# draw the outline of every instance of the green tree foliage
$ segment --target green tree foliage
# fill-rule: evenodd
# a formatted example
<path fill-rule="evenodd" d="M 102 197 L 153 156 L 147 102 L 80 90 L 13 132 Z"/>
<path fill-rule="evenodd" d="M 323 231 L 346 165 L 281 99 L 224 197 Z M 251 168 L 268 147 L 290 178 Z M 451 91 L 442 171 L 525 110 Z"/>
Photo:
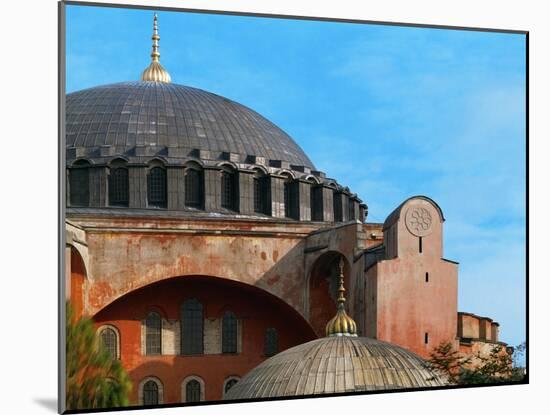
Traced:
<path fill-rule="evenodd" d="M 511 354 L 506 351 L 502 345 L 497 344 L 492 347 L 488 354 L 484 354 L 478 353 L 472 356 L 464 356 L 453 348 L 452 344 L 448 342 L 443 342 L 432 350 L 430 354 L 429 364 L 434 369 L 445 374 L 449 379 L 451 383 L 462 385 L 473 384 L 490 384 L 524 380 L 523 370 L 514 368 Z M 519 345 L 520 350 L 524 350 L 525 346 Z"/>
<path fill-rule="evenodd" d="M 67 302 L 66 345 L 67 349 L 66 360 L 67 369 L 66 376 L 66 408 L 72 410 L 77 409 L 104 408 L 125 406 L 129 405 L 128 396 L 132 386 L 128 376 L 118 360 L 112 358 L 110 354 L 103 346 L 96 333 L 92 320 L 84 317 L 76 320 L 71 306 Z"/>

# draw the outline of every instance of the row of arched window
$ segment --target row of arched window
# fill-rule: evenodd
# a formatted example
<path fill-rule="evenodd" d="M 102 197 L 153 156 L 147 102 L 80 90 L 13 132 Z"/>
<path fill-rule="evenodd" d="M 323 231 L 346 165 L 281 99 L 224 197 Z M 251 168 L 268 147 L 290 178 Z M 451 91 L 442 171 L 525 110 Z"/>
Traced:
<path fill-rule="evenodd" d="M 140 382 L 139 393 L 139 403 L 143 405 L 158 405 L 163 403 L 164 386 L 159 378 L 150 376 L 144 379 Z M 198 376 L 189 376 L 183 380 L 181 387 L 181 399 L 183 403 L 188 403 L 204 401 L 205 387 L 205 383 L 203 379 Z M 222 389 L 223 396 L 241 379 L 236 376 L 232 376 L 225 379 Z"/>
<path fill-rule="evenodd" d="M 74 164 L 69 171 L 69 201 L 71 206 L 80 207 L 86 207 L 90 205 L 90 165 L 87 161 L 81 160 Z M 129 181 L 129 171 L 124 162 L 118 161 L 111 163 L 108 174 L 108 206 L 128 207 L 130 202 Z M 185 207 L 195 209 L 204 209 L 204 176 L 202 168 L 196 164 L 191 164 L 185 167 L 183 197 Z M 147 202 L 149 207 L 167 208 L 168 204 L 167 171 L 165 167 L 160 165 L 153 165 L 147 171 Z M 239 211 L 239 183 L 237 171 L 224 166 L 220 178 L 220 188 L 221 208 L 232 211 Z M 253 195 L 254 213 L 271 215 L 271 178 L 261 170 L 257 170 L 253 179 Z M 284 199 L 285 217 L 299 220 L 299 183 L 288 174 L 284 183 Z M 311 221 L 323 221 L 323 199 L 321 186 L 311 186 L 310 198 Z M 334 217 L 336 222 L 342 221 L 342 209 L 341 202 L 342 194 L 334 193 Z M 356 219 L 354 203 L 349 203 L 348 219 L 352 220 Z"/>
<path fill-rule="evenodd" d="M 197 299 L 188 299 L 181 306 L 181 328 L 180 355 L 199 355 L 204 354 L 204 318 L 202 305 Z M 156 312 L 149 312 L 144 322 L 145 330 L 145 355 L 162 355 L 162 316 Z M 225 311 L 222 318 L 221 339 L 221 350 L 223 354 L 233 354 L 238 353 L 238 339 L 239 333 L 237 316 L 231 311 Z M 114 326 L 106 325 L 99 329 L 100 337 L 105 348 L 114 358 L 120 358 L 119 336 L 118 331 Z M 278 352 L 278 336 L 276 328 L 268 328 L 265 333 L 264 352 L 265 356 L 272 356 Z"/>

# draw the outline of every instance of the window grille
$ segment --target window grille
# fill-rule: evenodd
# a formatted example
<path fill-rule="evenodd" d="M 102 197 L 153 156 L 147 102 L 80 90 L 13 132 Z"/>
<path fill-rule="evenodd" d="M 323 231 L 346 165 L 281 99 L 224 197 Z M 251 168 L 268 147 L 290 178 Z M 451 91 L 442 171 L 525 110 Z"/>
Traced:
<path fill-rule="evenodd" d="M 166 170 L 160 167 L 155 167 L 150 170 L 148 177 L 148 194 L 149 206 L 160 207 L 166 208 L 167 204 L 167 187 Z"/>
<path fill-rule="evenodd" d="M 225 312 L 223 316 L 222 323 L 222 353 L 237 353 L 237 331 L 238 333 L 237 320 L 235 314 L 231 312 Z"/>
<path fill-rule="evenodd" d="M 69 172 L 70 202 L 71 206 L 77 206 L 84 207 L 89 206 L 89 168 L 71 168 Z"/>
<path fill-rule="evenodd" d="M 284 183 L 284 197 L 285 213 L 285 217 L 289 218 L 298 219 L 299 215 L 298 196 L 299 186 L 298 182 L 288 181 Z"/>
<path fill-rule="evenodd" d="M 155 312 L 150 312 L 147 316 L 145 323 L 146 341 L 146 355 L 160 355 L 161 353 L 162 322 L 159 314 Z"/>
<path fill-rule="evenodd" d="M 159 402 L 159 389 L 157 383 L 152 380 L 148 380 L 144 385 L 143 388 L 143 405 L 157 405 Z"/>
<path fill-rule="evenodd" d="M 195 299 L 191 299 L 184 302 L 182 306 L 182 315 L 181 319 L 182 323 L 181 336 L 181 354 L 188 355 L 203 354 L 203 305 Z"/>
<path fill-rule="evenodd" d="M 238 381 L 238 379 L 233 379 L 235 378 L 228 380 L 225 384 L 224 391 L 225 395 Z"/>
<path fill-rule="evenodd" d="M 185 176 L 185 206 L 201 209 L 203 205 L 203 177 L 202 172 L 195 169 L 187 169 Z"/>
<path fill-rule="evenodd" d="M 128 206 L 129 200 L 129 182 L 128 169 L 124 168 L 116 168 L 111 171 L 109 177 L 109 204 L 113 206 Z"/>
<path fill-rule="evenodd" d="M 186 387 L 186 402 L 198 402 L 200 401 L 201 391 L 201 386 L 199 382 L 194 379 L 187 382 Z"/>
<path fill-rule="evenodd" d="M 311 221 L 323 221 L 323 208 L 322 191 L 322 187 L 318 186 L 314 187 L 312 185 L 310 194 L 311 210 Z"/>
<path fill-rule="evenodd" d="M 104 347 L 110 354 L 113 359 L 118 359 L 117 346 L 117 334 L 112 328 L 106 328 L 101 331 L 101 339 Z"/>
<path fill-rule="evenodd" d="M 340 193 L 334 193 L 333 198 L 334 219 L 335 222 L 341 222 L 343 221 L 342 202 L 342 194 Z"/>
<path fill-rule="evenodd" d="M 227 171 L 222 171 L 221 178 L 221 206 L 226 209 L 235 210 L 236 204 L 236 191 L 235 174 Z"/>
<path fill-rule="evenodd" d="M 264 351 L 266 356 L 271 356 L 275 355 L 278 351 L 278 337 L 277 330 L 274 328 L 269 328 L 266 330 L 265 339 L 265 344 Z"/>

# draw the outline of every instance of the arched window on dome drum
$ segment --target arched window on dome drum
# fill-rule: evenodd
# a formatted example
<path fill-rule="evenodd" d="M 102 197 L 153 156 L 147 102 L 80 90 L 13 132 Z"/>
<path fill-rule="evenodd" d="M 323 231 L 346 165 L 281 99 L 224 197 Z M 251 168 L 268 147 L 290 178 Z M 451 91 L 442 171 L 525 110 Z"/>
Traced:
<path fill-rule="evenodd" d="M 194 379 L 187 382 L 186 387 L 186 402 L 200 402 L 201 390 L 201 386 L 199 382 Z"/>
<path fill-rule="evenodd" d="M 69 171 L 69 178 L 70 206 L 85 207 L 89 206 L 89 164 L 83 161 L 81 162 L 77 162 Z"/>
<path fill-rule="evenodd" d="M 237 319 L 233 312 L 228 311 L 224 313 L 222 321 L 222 353 L 237 353 L 237 338 L 238 334 Z"/>
<path fill-rule="evenodd" d="M 160 167 L 154 167 L 149 171 L 148 180 L 148 198 L 149 206 L 155 207 L 166 208 L 167 204 L 167 187 L 166 170 Z"/>
<path fill-rule="evenodd" d="M 109 177 L 109 204 L 112 206 L 123 206 L 127 207 L 129 202 L 129 182 L 128 169 L 121 167 L 111 170 Z"/>
<path fill-rule="evenodd" d="M 100 335 L 103 346 L 110 354 L 113 359 L 118 359 L 117 347 L 117 336 L 116 331 L 110 328 L 106 328 L 102 330 Z"/>
<path fill-rule="evenodd" d="M 298 196 L 299 186 L 298 182 L 291 181 L 291 179 L 284 182 L 284 197 L 285 213 L 285 217 L 289 218 L 298 219 L 298 212 L 299 208 L 298 203 Z"/>
<path fill-rule="evenodd" d="M 157 312 L 150 312 L 147 316 L 145 323 L 145 338 L 146 336 L 145 353 L 147 355 L 161 355 L 162 322 L 161 317 Z"/>
<path fill-rule="evenodd" d="M 203 193 L 203 176 L 202 171 L 192 168 L 187 168 L 185 174 L 185 206 L 194 208 L 199 209 L 203 208 L 204 191 Z"/>
<path fill-rule="evenodd" d="M 348 220 L 352 221 L 356 219 L 355 216 L 355 205 L 353 199 L 349 198 L 348 201 Z"/>
<path fill-rule="evenodd" d="M 184 355 L 190 355 L 203 354 L 204 347 L 203 344 L 203 337 L 204 333 L 203 326 L 203 307 L 201 303 L 195 299 L 189 299 L 183 303 L 181 311 L 181 353 Z"/>
<path fill-rule="evenodd" d="M 236 210 L 236 174 L 232 172 L 227 171 L 223 170 L 221 174 L 221 207 L 227 209 L 232 210 Z"/>
<path fill-rule="evenodd" d="M 272 356 L 278 353 L 278 334 L 276 328 L 267 328 L 265 335 L 265 339 L 264 352 L 266 356 Z"/>
<path fill-rule="evenodd" d="M 269 214 L 270 192 L 270 184 L 269 177 L 265 176 L 257 176 L 253 178 L 254 190 L 254 212 L 264 214 Z"/>
<path fill-rule="evenodd" d="M 323 221 L 323 209 L 322 190 L 322 186 L 313 186 L 312 184 L 311 189 L 310 197 L 311 213 L 311 221 Z"/>
<path fill-rule="evenodd" d="M 155 405 L 159 404 L 159 389 L 157 383 L 152 380 L 148 380 L 144 385 L 143 388 L 143 405 Z"/>
<path fill-rule="evenodd" d="M 340 193 L 336 193 L 336 191 L 333 195 L 333 201 L 334 221 L 337 222 L 341 222 L 343 221 L 342 202 L 342 194 Z"/>

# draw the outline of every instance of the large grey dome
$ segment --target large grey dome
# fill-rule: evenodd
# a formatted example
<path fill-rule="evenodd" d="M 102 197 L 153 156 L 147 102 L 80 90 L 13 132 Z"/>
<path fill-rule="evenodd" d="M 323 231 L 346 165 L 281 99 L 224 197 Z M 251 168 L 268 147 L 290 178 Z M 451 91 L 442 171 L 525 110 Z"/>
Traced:
<path fill-rule="evenodd" d="M 410 388 L 444 386 L 449 382 L 441 375 L 431 370 L 426 361 L 417 355 L 397 345 L 364 337 L 335 336 L 318 339 L 293 347 L 270 358 L 253 369 L 230 389 L 225 398 L 229 400 L 266 398 L 275 397 L 338 393 Z"/>
<path fill-rule="evenodd" d="M 130 158 L 141 155 L 157 155 L 175 159 L 191 157 L 214 159 L 219 159 L 231 153 L 231 160 L 244 163 L 262 158 L 266 164 L 281 165 L 289 164 L 290 168 L 303 171 L 303 167 L 315 170 L 311 161 L 291 137 L 275 125 L 254 111 L 240 104 L 220 96 L 195 88 L 169 83 L 147 81 L 119 83 L 95 87 L 68 94 L 66 98 L 66 134 L 68 153 L 69 160 L 81 157 L 92 159 L 96 157 L 106 159 L 121 155 Z"/>

